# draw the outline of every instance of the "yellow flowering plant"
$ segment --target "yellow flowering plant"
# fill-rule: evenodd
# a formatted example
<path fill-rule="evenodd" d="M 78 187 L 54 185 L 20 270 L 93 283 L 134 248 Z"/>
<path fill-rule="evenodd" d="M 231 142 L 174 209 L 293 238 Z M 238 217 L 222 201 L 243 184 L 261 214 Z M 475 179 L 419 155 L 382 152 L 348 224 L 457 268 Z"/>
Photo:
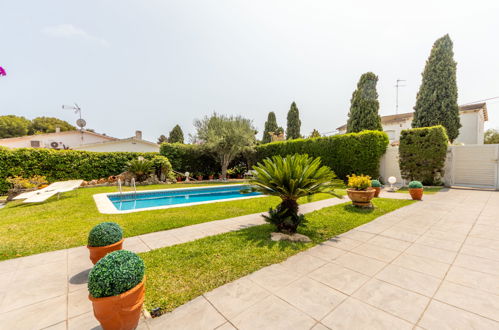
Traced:
<path fill-rule="evenodd" d="M 348 187 L 357 190 L 365 190 L 370 187 L 371 187 L 371 177 L 366 175 L 361 175 L 357 176 L 356 174 L 351 174 L 353 175 L 348 176 Z"/>

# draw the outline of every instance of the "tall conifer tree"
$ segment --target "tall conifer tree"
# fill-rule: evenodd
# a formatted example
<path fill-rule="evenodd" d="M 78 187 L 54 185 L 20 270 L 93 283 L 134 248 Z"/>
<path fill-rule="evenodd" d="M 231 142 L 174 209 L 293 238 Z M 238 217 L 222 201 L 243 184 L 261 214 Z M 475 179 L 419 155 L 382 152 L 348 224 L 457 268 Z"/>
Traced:
<path fill-rule="evenodd" d="M 347 133 L 360 132 L 364 130 L 382 130 L 381 119 L 379 115 L 379 109 L 378 94 L 376 90 L 376 86 L 378 78 L 374 73 L 369 72 L 362 75 L 357 85 L 357 89 L 352 93 L 350 112 L 349 110 L 347 125 Z"/>
<path fill-rule="evenodd" d="M 184 143 L 184 137 L 183 132 L 180 126 L 178 125 L 176 125 L 169 134 L 168 142 L 171 143 Z"/>
<path fill-rule="evenodd" d="M 426 63 L 425 68 L 422 74 L 422 82 L 417 97 L 413 122 L 411 127 L 426 127 L 438 125 L 442 125 L 446 128 L 448 137 L 451 142 L 457 138 L 459 134 L 459 129 L 461 126 L 457 101 L 458 93 L 456 79 L 456 71 L 457 63 L 454 61 L 453 44 L 448 34 L 435 41 L 429 57 Z"/>
<path fill-rule="evenodd" d="M 289 141 L 289 139 L 294 139 L 301 138 L 300 130 L 301 126 L 301 122 L 299 118 L 299 111 L 297 107 L 295 102 L 292 102 L 290 109 L 288 112 L 287 117 L 287 124 L 286 137 Z"/>
<path fill-rule="evenodd" d="M 276 120 L 276 116 L 274 112 L 269 112 L 267 120 L 265 123 L 265 125 L 262 139 L 262 143 L 268 143 L 272 141 L 272 138 L 270 133 L 277 133 L 278 125 Z"/>

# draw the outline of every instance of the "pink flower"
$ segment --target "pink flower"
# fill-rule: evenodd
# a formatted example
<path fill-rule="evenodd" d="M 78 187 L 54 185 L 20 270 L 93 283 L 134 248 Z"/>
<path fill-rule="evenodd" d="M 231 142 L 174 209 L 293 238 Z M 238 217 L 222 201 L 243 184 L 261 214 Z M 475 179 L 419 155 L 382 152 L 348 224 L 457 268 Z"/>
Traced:
<path fill-rule="evenodd" d="M 0 76 L 6 76 L 6 72 L 0 65 Z"/>

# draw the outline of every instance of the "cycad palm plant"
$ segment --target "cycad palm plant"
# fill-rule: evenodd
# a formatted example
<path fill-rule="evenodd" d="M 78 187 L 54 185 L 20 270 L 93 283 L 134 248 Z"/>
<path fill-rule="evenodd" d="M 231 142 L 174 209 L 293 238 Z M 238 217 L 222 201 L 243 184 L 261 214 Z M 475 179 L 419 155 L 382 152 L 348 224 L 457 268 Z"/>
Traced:
<path fill-rule="evenodd" d="M 336 186 L 334 173 L 328 166 L 322 166 L 320 158 L 312 158 L 305 154 L 295 154 L 284 157 L 280 156 L 274 156 L 271 158 L 267 158 L 253 167 L 254 175 L 250 182 L 253 191 L 261 192 L 262 194 L 280 197 L 282 201 L 275 209 L 270 208 L 269 215 L 264 217 L 267 221 L 276 225 L 278 231 L 289 233 L 295 233 L 299 224 L 304 220 L 304 216 L 298 214 L 299 207 L 297 202 L 300 197 L 309 196 L 318 193 L 329 193 L 338 197 L 334 192 L 334 187 Z"/>

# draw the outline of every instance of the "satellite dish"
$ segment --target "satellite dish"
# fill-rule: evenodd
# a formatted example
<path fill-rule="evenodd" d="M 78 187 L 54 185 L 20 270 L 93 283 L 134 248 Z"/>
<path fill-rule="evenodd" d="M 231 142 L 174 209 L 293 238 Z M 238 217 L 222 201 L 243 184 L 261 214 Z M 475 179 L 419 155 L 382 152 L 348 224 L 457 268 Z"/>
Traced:
<path fill-rule="evenodd" d="M 83 119 L 81 118 L 77 120 L 76 123 L 78 127 L 83 128 L 86 126 L 86 121 Z"/>

